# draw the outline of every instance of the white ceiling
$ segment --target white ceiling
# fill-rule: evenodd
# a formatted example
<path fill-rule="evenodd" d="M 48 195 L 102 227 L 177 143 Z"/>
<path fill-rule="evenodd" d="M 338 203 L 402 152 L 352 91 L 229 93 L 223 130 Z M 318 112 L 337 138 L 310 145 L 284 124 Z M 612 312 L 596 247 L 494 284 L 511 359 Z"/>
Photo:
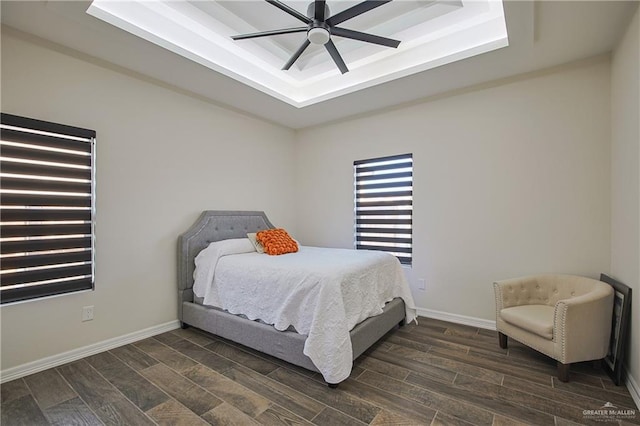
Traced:
<path fill-rule="evenodd" d="M 86 12 L 113 25 L 299 108 L 364 89 L 368 87 L 507 46 L 507 32 L 501 0 L 451 0 L 393 1 L 341 23 L 339 27 L 377 35 L 401 41 L 399 48 L 391 48 L 335 36 L 330 37 L 350 71 L 343 76 L 323 46 L 310 45 L 288 71 L 282 71 L 282 66 L 306 39 L 306 32 L 234 41 L 232 35 L 295 27 L 301 28 L 300 21 L 263 0 L 218 1 L 131 0 L 127 1 L 95 0 Z M 331 17 L 359 3 L 359 1 L 329 1 Z M 304 16 L 310 0 L 288 0 L 286 4 Z"/>
<path fill-rule="evenodd" d="M 638 4 L 630 1 L 505 1 L 503 5 L 508 32 L 509 46 L 476 56 L 449 63 L 306 106 L 297 107 L 228 76 L 113 26 L 87 14 L 90 1 L 4 1 L 0 2 L 3 25 L 37 36 L 106 62 L 136 72 L 154 80 L 189 92 L 218 104 L 293 128 L 302 128 L 382 109 L 478 84 L 606 53 L 614 47 Z M 268 48 L 285 58 L 296 41 L 267 42 Z M 332 63 L 318 59 L 321 52 L 316 52 L 301 62 L 299 72 L 312 67 Z M 261 12 L 244 16 L 250 26 L 262 31 L 271 28 L 260 24 Z M 362 23 L 362 28 L 375 27 L 382 16 L 372 12 L 371 21 Z M 287 19 L 287 15 L 272 7 L 270 18 Z M 205 0 L 194 4 L 200 9 L 211 7 Z M 224 6 L 232 9 L 238 6 L 233 2 Z M 360 30 L 357 26 L 347 26 L 345 21 L 344 27 Z M 412 3 L 397 6 L 410 8 Z M 386 5 L 379 8 L 380 14 Z"/>

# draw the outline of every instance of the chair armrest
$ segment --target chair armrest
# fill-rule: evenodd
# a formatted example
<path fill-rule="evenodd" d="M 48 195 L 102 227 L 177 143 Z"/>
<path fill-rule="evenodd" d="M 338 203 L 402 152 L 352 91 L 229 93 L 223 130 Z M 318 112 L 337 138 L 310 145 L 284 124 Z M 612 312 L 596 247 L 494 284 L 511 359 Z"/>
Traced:
<path fill-rule="evenodd" d="M 569 363 L 603 358 L 607 353 L 610 338 L 614 293 L 612 287 L 603 283 L 587 294 L 558 301 L 555 306 L 554 319 L 554 333 L 553 340 L 561 345 L 559 355 L 561 363 Z"/>

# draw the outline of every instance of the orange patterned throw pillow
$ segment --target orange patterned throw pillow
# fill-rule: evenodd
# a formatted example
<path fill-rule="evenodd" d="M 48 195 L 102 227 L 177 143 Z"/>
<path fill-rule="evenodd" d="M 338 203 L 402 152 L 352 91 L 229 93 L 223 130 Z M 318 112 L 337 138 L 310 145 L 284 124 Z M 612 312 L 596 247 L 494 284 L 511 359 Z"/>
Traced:
<path fill-rule="evenodd" d="M 264 252 L 270 255 L 279 255 L 289 253 L 293 253 L 298 251 L 298 245 L 289 235 L 284 229 L 279 228 L 275 229 L 264 230 L 257 233 L 256 238 L 264 246 Z"/>

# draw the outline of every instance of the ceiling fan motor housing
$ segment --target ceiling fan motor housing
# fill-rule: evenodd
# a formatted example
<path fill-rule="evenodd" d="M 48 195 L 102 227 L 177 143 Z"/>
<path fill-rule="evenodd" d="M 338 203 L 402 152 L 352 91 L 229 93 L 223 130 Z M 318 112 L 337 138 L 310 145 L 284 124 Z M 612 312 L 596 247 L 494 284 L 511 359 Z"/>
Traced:
<path fill-rule="evenodd" d="M 310 29 L 307 33 L 307 38 L 312 44 L 319 45 L 324 45 L 329 41 L 330 37 L 330 32 L 326 28 L 320 27 L 315 27 Z"/>
<path fill-rule="evenodd" d="M 307 33 L 307 38 L 310 43 L 317 45 L 323 45 L 327 43 L 330 39 L 330 33 L 328 25 L 326 25 L 324 21 L 317 20 L 315 17 L 315 1 L 309 4 L 307 11 L 307 16 L 314 21 L 309 24 L 310 27 Z M 324 8 L 325 10 L 325 19 L 329 17 L 329 6 L 325 4 Z"/>
<path fill-rule="evenodd" d="M 315 3 L 313 0 L 309 5 L 307 9 L 307 13 L 306 14 L 310 19 L 315 20 Z M 329 7 L 325 2 L 325 12 L 324 14 L 325 20 L 330 16 L 330 12 Z"/>

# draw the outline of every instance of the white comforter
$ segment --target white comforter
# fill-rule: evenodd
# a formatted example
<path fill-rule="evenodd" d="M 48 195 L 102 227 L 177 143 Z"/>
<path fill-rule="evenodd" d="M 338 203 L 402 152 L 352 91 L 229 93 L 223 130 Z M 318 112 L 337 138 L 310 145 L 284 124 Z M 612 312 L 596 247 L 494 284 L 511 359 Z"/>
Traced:
<path fill-rule="evenodd" d="M 199 297 L 204 297 L 204 304 L 221 308 L 233 314 L 243 314 L 252 320 L 259 319 L 282 331 L 293 325 L 297 332 L 308 336 L 305 342 L 304 353 L 311 359 L 328 383 L 337 383 L 349 377 L 352 365 L 352 350 L 349 331 L 366 318 L 380 314 L 385 303 L 400 296 L 405 302 L 408 323 L 417 317 L 412 296 L 400 264 L 394 256 L 382 252 L 319 248 L 301 246 L 298 253 L 275 256 L 256 253 L 249 239 L 238 239 L 221 246 L 213 244 L 201 252 L 196 258 L 194 293 Z"/>

